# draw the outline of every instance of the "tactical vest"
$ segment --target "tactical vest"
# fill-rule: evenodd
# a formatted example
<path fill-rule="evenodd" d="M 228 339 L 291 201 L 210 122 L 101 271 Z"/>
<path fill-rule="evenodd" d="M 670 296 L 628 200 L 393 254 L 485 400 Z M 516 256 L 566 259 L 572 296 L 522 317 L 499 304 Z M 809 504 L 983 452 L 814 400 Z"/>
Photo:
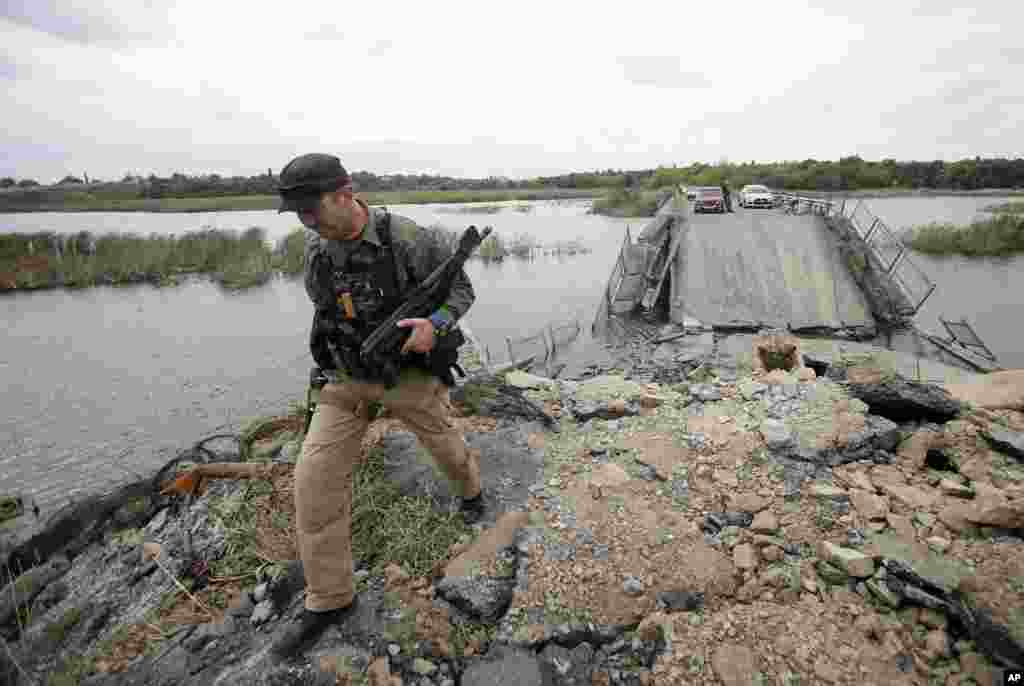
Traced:
<path fill-rule="evenodd" d="M 355 327 L 362 340 L 391 314 L 401 303 L 396 267 L 390 233 L 390 214 L 383 210 L 377 217 L 376 230 L 381 242 L 380 247 L 366 241 L 361 241 L 356 248 L 349 253 L 345 264 L 333 266 L 331 284 L 332 294 L 339 308 L 338 312 L 343 320 Z"/>
<path fill-rule="evenodd" d="M 381 243 L 380 247 L 364 240 L 349 253 L 344 264 L 336 264 L 331 260 L 328 288 L 337 306 L 332 315 L 337 318 L 338 334 L 328 340 L 341 367 L 355 378 L 372 381 L 377 380 L 374 370 L 362 368 L 359 359 L 359 349 L 363 341 L 398 308 L 402 301 L 390 229 L 390 213 L 384 208 L 377 213 L 376 230 Z M 429 369 L 428 359 L 421 353 L 409 353 L 404 360 L 405 365 Z M 409 273 L 409 288 L 415 288 L 418 281 Z"/>

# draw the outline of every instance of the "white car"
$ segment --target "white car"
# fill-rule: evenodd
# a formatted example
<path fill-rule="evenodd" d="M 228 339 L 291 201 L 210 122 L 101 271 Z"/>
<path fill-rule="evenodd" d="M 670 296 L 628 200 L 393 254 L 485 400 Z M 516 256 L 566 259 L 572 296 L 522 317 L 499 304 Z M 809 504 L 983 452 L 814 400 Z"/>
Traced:
<path fill-rule="evenodd" d="M 747 185 L 742 188 L 740 194 L 740 206 L 746 208 L 770 208 L 774 207 L 774 196 L 771 190 L 764 186 L 760 185 Z"/>

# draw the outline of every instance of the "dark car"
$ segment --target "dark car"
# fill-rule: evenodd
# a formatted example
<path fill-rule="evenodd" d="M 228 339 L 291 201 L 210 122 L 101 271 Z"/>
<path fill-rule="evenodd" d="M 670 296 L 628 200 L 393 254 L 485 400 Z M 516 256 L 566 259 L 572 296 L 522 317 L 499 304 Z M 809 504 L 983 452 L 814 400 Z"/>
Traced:
<path fill-rule="evenodd" d="M 696 190 L 696 196 L 693 202 L 693 211 L 696 213 L 711 212 L 724 213 L 725 209 L 722 191 L 720 188 L 712 187 L 701 187 Z"/>

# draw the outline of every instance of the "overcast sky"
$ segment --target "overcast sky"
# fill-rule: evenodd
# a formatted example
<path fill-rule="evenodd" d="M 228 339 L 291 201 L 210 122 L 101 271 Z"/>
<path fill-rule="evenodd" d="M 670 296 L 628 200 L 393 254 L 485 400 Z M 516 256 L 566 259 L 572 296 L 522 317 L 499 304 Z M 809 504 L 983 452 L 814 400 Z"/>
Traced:
<path fill-rule="evenodd" d="M 109 179 L 129 174 L 211 173 L 249 175 L 280 168 L 294 155 L 316 150 L 337 153 L 350 170 L 520 178 L 591 169 L 631 169 L 705 161 L 832 159 L 855 153 L 866 159 L 958 159 L 966 156 L 1024 156 L 1024 49 L 1020 40 L 1024 3 L 982 0 L 960 8 L 939 0 L 821 1 L 813 8 L 790 0 L 711 2 L 461 2 L 237 2 L 224 0 L 1 0 L 0 5 L 0 174 L 49 182 L 70 174 Z"/>

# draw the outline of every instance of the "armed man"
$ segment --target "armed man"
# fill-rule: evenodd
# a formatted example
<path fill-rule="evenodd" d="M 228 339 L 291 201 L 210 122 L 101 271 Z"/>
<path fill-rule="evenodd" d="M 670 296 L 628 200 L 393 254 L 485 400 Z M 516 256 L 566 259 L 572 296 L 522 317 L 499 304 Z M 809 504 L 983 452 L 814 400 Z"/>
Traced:
<path fill-rule="evenodd" d="M 351 511 L 354 472 L 369 422 L 367 405 L 378 402 L 411 428 L 461 494 L 461 513 L 467 523 L 478 523 L 485 511 L 478 464 L 448 414 L 447 397 L 459 343 L 465 340 L 456 323 L 476 300 L 473 288 L 461 265 L 453 274 L 442 303 L 427 315 L 398 320 L 386 332 L 410 333 L 391 359 L 364 355 L 369 339 L 403 304 L 450 256 L 439 236 L 410 220 L 370 206 L 355 196 L 350 176 L 336 156 L 310 153 L 291 160 L 280 174 L 281 212 L 294 211 L 307 229 L 304 270 L 306 290 L 315 308 L 309 347 L 325 379 L 293 476 L 298 545 L 306 582 L 304 613 L 276 637 L 271 651 L 281 659 L 296 656 L 318 638 L 326 627 L 346 621 L 356 608 L 351 547 Z"/>

